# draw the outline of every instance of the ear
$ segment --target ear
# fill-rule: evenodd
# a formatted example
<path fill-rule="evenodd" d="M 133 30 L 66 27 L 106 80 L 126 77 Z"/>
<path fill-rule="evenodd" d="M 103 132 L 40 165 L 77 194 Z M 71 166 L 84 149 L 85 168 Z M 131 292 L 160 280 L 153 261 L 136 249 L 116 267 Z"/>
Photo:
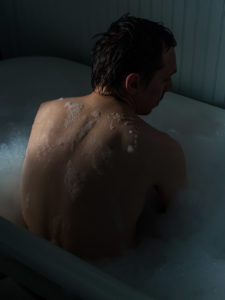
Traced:
<path fill-rule="evenodd" d="M 140 89 L 141 78 L 139 74 L 137 73 L 132 73 L 128 74 L 125 80 L 125 87 L 128 93 L 132 95 L 136 95 L 136 92 L 137 94 L 139 87 Z"/>

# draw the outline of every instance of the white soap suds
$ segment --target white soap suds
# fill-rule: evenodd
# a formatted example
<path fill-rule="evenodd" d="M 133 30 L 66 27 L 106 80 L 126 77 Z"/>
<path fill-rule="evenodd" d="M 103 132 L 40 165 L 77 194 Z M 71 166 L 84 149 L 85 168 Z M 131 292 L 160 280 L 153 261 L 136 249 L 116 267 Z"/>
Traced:
<path fill-rule="evenodd" d="M 81 128 L 79 133 L 72 142 L 71 145 L 71 151 L 73 152 L 75 149 L 76 145 L 80 143 L 93 127 L 95 125 L 96 121 L 97 120 L 91 120 L 82 128 Z"/>
<path fill-rule="evenodd" d="M 79 143 L 88 133 L 93 127 L 95 125 L 96 121 L 97 120 L 91 120 L 82 128 L 81 128 L 80 132 L 76 138 L 76 142 Z"/>
<path fill-rule="evenodd" d="M 128 252 L 126 257 L 114 261 L 97 266 L 105 272 L 133 287 L 142 291 L 154 299 L 163 300 L 178 300 L 182 299 L 201 300 L 219 300 L 224 299 L 225 288 L 224 284 L 225 268 L 225 241 L 224 237 L 225 229 L 225 190 L 224 186 L 225 174 L 224 160 L 225 146 L 225 140 L 216 133 L 224 131 L 213 127 L 211 131 L 203 135 L 196 125 L 194 130 L 190 131 L 190 121 L 179 120 L 176 130 L 170 130 L 171 135 L 180 142 L 184 151 L 187 167 L 188 179 L 195 188 L 181 194 L 171 207 L 170 211 L 159 215 L 156 224 L 161 233 L 161 238 L 147 236 L 133 252 Z M 7 175 L 11 176 L 15 174 L 19 181 L 29 135 L 28 127 L 23 134 L 18 124 L 13 124 L 12 131 L 6 132 L 9 138 L 4 144 L 0 143 L 0 168 L 1 178 L 0 182 L 1 192 L 0 201 L 1 207 L 0 211 L 3 216 L 6 209 L 15 214 L 19 211 L 11 199 L 6 199 L 6 192 L 10 193 L 14 186 L 11 179 L 7 179 Z M 145 225 L 143 229 L 151 226 L 150 218 L 151 212 L 147 211 Z M 161 127 L 157 128 L 166 132 L 171 126 L 167 125 Z M 19 193 L 19 189 L 15 187 L 15 194 Z M 16 224 L 16 218 L 12 217 L 12 222 Z M 183 133 L 178 133 L 184 125 Z M 33 199 L 31 194 L 31 204 Z"/>
<path fill-rule="evenodd" d="M 68 102 L 65 103 L 64 108 L 65 106 L 68 110 L 69 115 L 67 119 L 65 119 L 65 123 L 64 124 L 65 128 L 68 128 L 73 121 L 79 117 L 82 110 L 84 106 L 82 103 L 76 103 L 70 104 L 72 103 L 68 101 Z"/>
<path fill-rule="evenodd" d="M 128 145 L 127 152 L 130 153 L 135 151 L 133 150 L 137 148 L 138 140 L 138 132 L 137 128 L 132 129 L 134 130 L 129 130 L 129 134 L 132 134 L 133 140 L 132 145 Z"/>
<path fill-rule="evenodd" d="M 77 136 L 76 136 L 74 140 L 72 140 L 71 145 L 71 151 L 74 152 L 76 145 L 80 143 L 93 127 L 95 125 L 96 121 L 97 120 L 90 120 L 84 127 L 80 129 L 80 131 Z M 89 140 L 90 142 L 90 139 Z"/>
<path fill-rule="evenodd" d="M 101 116 L 101 112 L 97 111 L 94 111 L 90 114 L 96 118 L 100 117 Z"/>
<path fill-rule="evenodd" d="M 112 112 L 111 115 L 114 120 L 121 121 L 122 116 L 120 114 L 116 112 Z"/>
<path fill-rule="evenodd" d="M 110 125 L 110 130 L 112 130 L 116 127 L 114 125 L 113 127 L 113 122 L 111 122 Z"/>
<path fill-rule="evenodd" d="M 182 145 L 187 163 L 187 171 L 192 185 L 196 186 L 196 190 L 192 189 L 181 194 L 178 200 L 172 206 L 170 211 L 160 215 L 157 221 L 157 226 L 160 230 L 162 237 L 158 238 L 147 237 L 134 252 L 129 252 L 123 260 L 113 261 L 111 268 L 107 264 L 102 269 L 135 288 L 139 289 L 155 299 L 169 299 L 176 300 L 180 299 L 205 300 L 220 300 L 224 298 L 225 254 L 225 242 L 224 238 L 225 218 L 225 193 L 224 186 L 225 170 L 223 162 L 225 150 L 224 138 L 216 136 L 217 128 L 207 135 L 201 134 L 196 126 L 196 132 L 187 130 L 183 135 L 179 134 L 179 125 L 176 131 L 171 132 Z M 16 133 L 7 144 L 0 144 L 1 200 L 1 212 L 8 206 L 11 212 L 14 208 L 13 202 L 4 202 L 3 190 L 8 183 L 10 192 L 13 188 L 12 181 L 5 178 L 8 172 L 10 176 L 17 171 L 19 177 L 29 135 L 27 130 L 25 137 Z M 151 226 L 148 216 L 145 227 Z M 165 131 L 169 128 L 158 128 Z M 191 125 L 187 122 L 186 129 Z M 16 188 L 15 193 L 19 193 Z"/>
<path fill-rule="evenodd" d="M 119 123 L 122 120 L 123 116 L 116 112 L 114 112 L 110 113 L 107 117 L 109 122 L 110 131 L 111 130 L 115 129 L 116 126 L 115 122 Z"/>
<path fill-rule="evenodd" d="M 70 193 L 72 199 L 72 203 L 76 201 L 76 196 L 78 195 L 85 180 L 85 174 L 83 173 L 77 173 L 73 165 L 73 161 L 69 160 L 66 167 L 66 172 L 64 180 L 66 186 L 69 193 Z"/>
<path fill-rule="evenodd" d="M 130 153 L 134 152 L 134 147 L 132 145 L 128 145 L 127 150 L 128 153 Z"/>
<path fill-rule="evenodd" d="M 37 146 L 37 158 L 40 160 L 46 155 L 50 153 L 52 151 L 60 147 L 63 151 L 63 146 L 65 145 L 65 141 L 63 138 L 57 139 L 55 139 L 54 144 L 50 144 L 49 141 L 48 135 L 45 133 L 44 133 L 40 136 L 40 140 L 39 142 L 40 144 L 38 148 Z M 50 162 L 50 158 L 49 157 L 47 161 Z"/>
<path fill-rule="evenodd" d="M 106 166 L 109 161 L 110 158 L 113 152 L 112 151 L 108 146 L 104 146 L 99 148 L 99 151 L 94 154 L 93 155 L 92 164 L 93 170 L 94 168 L 99 175 L 103 175 L 104 173 L 102 169 Z"/>

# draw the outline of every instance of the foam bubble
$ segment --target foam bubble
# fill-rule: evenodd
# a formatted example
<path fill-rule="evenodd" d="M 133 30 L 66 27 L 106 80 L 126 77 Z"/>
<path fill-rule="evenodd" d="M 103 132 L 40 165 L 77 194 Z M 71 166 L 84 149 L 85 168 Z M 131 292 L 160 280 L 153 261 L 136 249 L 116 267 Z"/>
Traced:
<path fill-rule="evenodd" d="M 76 142 L 79 143 L 89 132 L 93 127 L 95 125 L 96 121 L 97 120 L 91 120 L 82 128 L 81 129 L 77 137 L 76 138 Z"/>
<path fill-rule="evenodd" d="M 182 190 L 172 205 L 170 211 L 157 216 L 155 220 L 155 227 L 161 233 L 155 238 L 145 234 L 137 250 L 128 252 L 125 257 L 114 262 L 106 261 L 102 264 L 96 264 L 99 268 L 111 274 L 117 278 L 159 300 L 166 299 L 177 300 L 182 298 L 197 300 L 210 299 L 217 300 L 223 299 L 225 289 L 223 280 L 225 271 L 225 225 L 224 221 L 225 211 L 225 189 L 224 185 L 225 169 L 221 162 L 225 152 L 225 141 L 217 140 L 204 136 L 181 136 L 178 131 L 171 131 L 181 143 L 185 154 L 190 184 L 190 188 Z M 150 221 L 151 212 L 146 209 L 146 221 L 142 229 L 152 225 Z"/>
<path fill-rule="evenodd" d="M 115 128 L 115 126 L 113 126 L 113 122 L 111 122 L 110 125 L 110 130 L 116 129 Z"/>
<path fill-rule="evenodd" d="M 134 152 L 134 147 L 132 145 L 128 145 L 127 150 L 128 153 L 130 153 Z"/>
<path fill-rule="evenodd" d="M 72 161 L 70 160 L 69 160 L 66 167 L 66 172 L 64 180 L 66 187 L 71 196 L 72 202 L 75 202 L 76 200 L 76 196 L 78 195 L 85 180 L 85 174 L 83 173 L 77 173 L 74 166 Z"/>
<path fill-rule="evenodd" d="M 97 267 L 128 284 L 159 300 L 165 299 L 172 300 L 184 299 L 201 300 L 220 300 L 224 298 L 225 288 L 224 282 L 225 270 L 225 189 L 224 185 L 225 175 L 224 159 L 225 147 L 225 142 L 222 136 L 210 136 L 190 133 L 180 134 L 178 129 L 170 131 L 171 136 L 180 142 L 184 151 L 187 164 L 187 171 L 191 187 L 187 190 L 182 191 L 173 204 L 170 211 L 164 214 L 156 215 L 155 226 L 160 232 L 160 236 L 156 238 L 146 234 L 137 249 L 127 252 L 126 256 L 121 259 L 96 263 Z M 12 178 L 13 175 L 20 181 L 22 164 L 25 156 L 29 133 L 20 135 L 14 127 L 14 134 L 6 144 L 0 144 L 0 168 L 1 178 L 0 182 L 1 190 L 0 202 L 1 206 L 1 216 L 4 209 L 17 214 L 19 206 L 14 206 L 13 201 L 6 199 L 5 194 L 15 188 Z M 72 161 L 68 162 L 65 177 L 65 183 L 69 191 L 76 191 L 76 186 L 72 185 L 77 176 Z M 149 217 L 151 213 L 146 210 L 148 218 L 145 224 L 146 229 L 152 225 Z M 16 194 L 20 193 L 16 184 Z M 83 185 L 77 184 L 79 189 Z M 121 228 L 118 220 L 117 226 Z M 16 218 L 11 220 L 15 222 Z"/>
<path fill-rule="evenodd" d="M 107 116 L 109 123 L 110 130 L 113 130 L 115 127 L 117 122 L 118 124 L 124 117 L 124 115 L 120 114 L 117 112 L 113 112 L 111 113 Z"/>
<path fill-rule="evenodd" d="M 115 112 L 112 112 L 111 115 L 114 120 L 120 121 L 122 117 L 119 113 Z"/>
<path fill-rule="evenodd" d="M 8 133 L 8 139 L 7 143 L 0 143 L 0 215 L 13 222 L 20 226 L 23 223 L 21 213 L 19 200 L 19 196 L 20 183 L 22 167 L 26 151 L 27 142 L 28 142 L 29 131 L 26 131 L 23 129 L 13 127 L 13 131 Z"/>
<path fill-rule="evenodd" d="M 94 111 L 90 114 L 96 118 L 99 118 L 101 116 L 101 112 L 97 111 Z"/>
<path fill-rule="evenodd" d="M 64 106 L 65 107 L 68 109 L 68 113 L 69 113 L 67 120 L 66 118 L 64 124 L 65 128 L 68 128 L 73 121 L 78 118 L 84 106 L 82 103 L 74 103 L 72 104 L 71 102 L 67 101 Z"/>
<path fill-rule="evenodd" d="M 95 169 L 99 175 L 103 175 L 103 171 L 102 168 L 104 168 L 107 163 L 108 163 L 110 158 L 112 154 L 112 150 L 107 146 L 100 146 L 99 149 L 99 151 L 93 154 L 92 157 L 92 165 L 93 169 Z"/>

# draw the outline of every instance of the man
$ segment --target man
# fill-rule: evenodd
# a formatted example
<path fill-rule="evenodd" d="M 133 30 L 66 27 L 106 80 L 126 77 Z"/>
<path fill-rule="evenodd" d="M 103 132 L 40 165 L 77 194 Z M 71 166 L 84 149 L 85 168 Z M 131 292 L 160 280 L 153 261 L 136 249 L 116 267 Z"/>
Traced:
<path fill-rule="evenodd" d="M 137 247 L 137 224 L 146 202 L 153 191 L 157 191 L 161 203 L 167 210 L 180 189 L 186 186 L 186 175 L 184 154 L 180 145 L 168 135 L 148 125 L 138 115 L 147 115 L 158 105 L 164 94 L 172 89 L 171 77 L 176 71 L 176 59 L 174 49 L 176 42 L 171 32 L 160 24 L 126 14 L 112 24 L 106 33 L 101 34 L 93 49 L 92 56 L 92 93 L 81 97 L 67 98 L 42 103 L 37 113 L 31 132 L 24 163 L 21 190 L 21 204 L 24 221 L 30 231 L 47 239 L 59 246 L 84 259 L 93 260 L 108 257 L 116 257 L 122 254 L 123 248 Z"/>

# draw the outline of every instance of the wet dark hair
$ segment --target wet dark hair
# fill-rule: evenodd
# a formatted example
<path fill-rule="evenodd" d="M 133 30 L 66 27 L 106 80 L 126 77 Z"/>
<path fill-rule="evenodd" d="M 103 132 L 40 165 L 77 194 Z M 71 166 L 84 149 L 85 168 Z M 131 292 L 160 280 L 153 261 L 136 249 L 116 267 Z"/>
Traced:
<path fill-rule="evenodd" d="M 100 88 L 99 93 L 103 95 L 107 95 L 116 96 L 117 92 L 121 87 L 122 82 L 128 74 L 134 72 L 140 74 L 143 84 L 147 85 L 153 77 L 155 72 L 163 67 L 162 60 L 162 54 L 164 47 L 167 50 L 177 45 L 176 41 L 171 31 L 160 23 L 141 18 L 130 16 L 128 13 L 123 15 L 116 21 L 111 24 L 107 32 L 99 33 L 93 36 L 93 38 L 100 37 L 95 44 L 91 52 L 92 58 L 92 67 L 91 84 L 94 91 L 96 87 Z"/>

